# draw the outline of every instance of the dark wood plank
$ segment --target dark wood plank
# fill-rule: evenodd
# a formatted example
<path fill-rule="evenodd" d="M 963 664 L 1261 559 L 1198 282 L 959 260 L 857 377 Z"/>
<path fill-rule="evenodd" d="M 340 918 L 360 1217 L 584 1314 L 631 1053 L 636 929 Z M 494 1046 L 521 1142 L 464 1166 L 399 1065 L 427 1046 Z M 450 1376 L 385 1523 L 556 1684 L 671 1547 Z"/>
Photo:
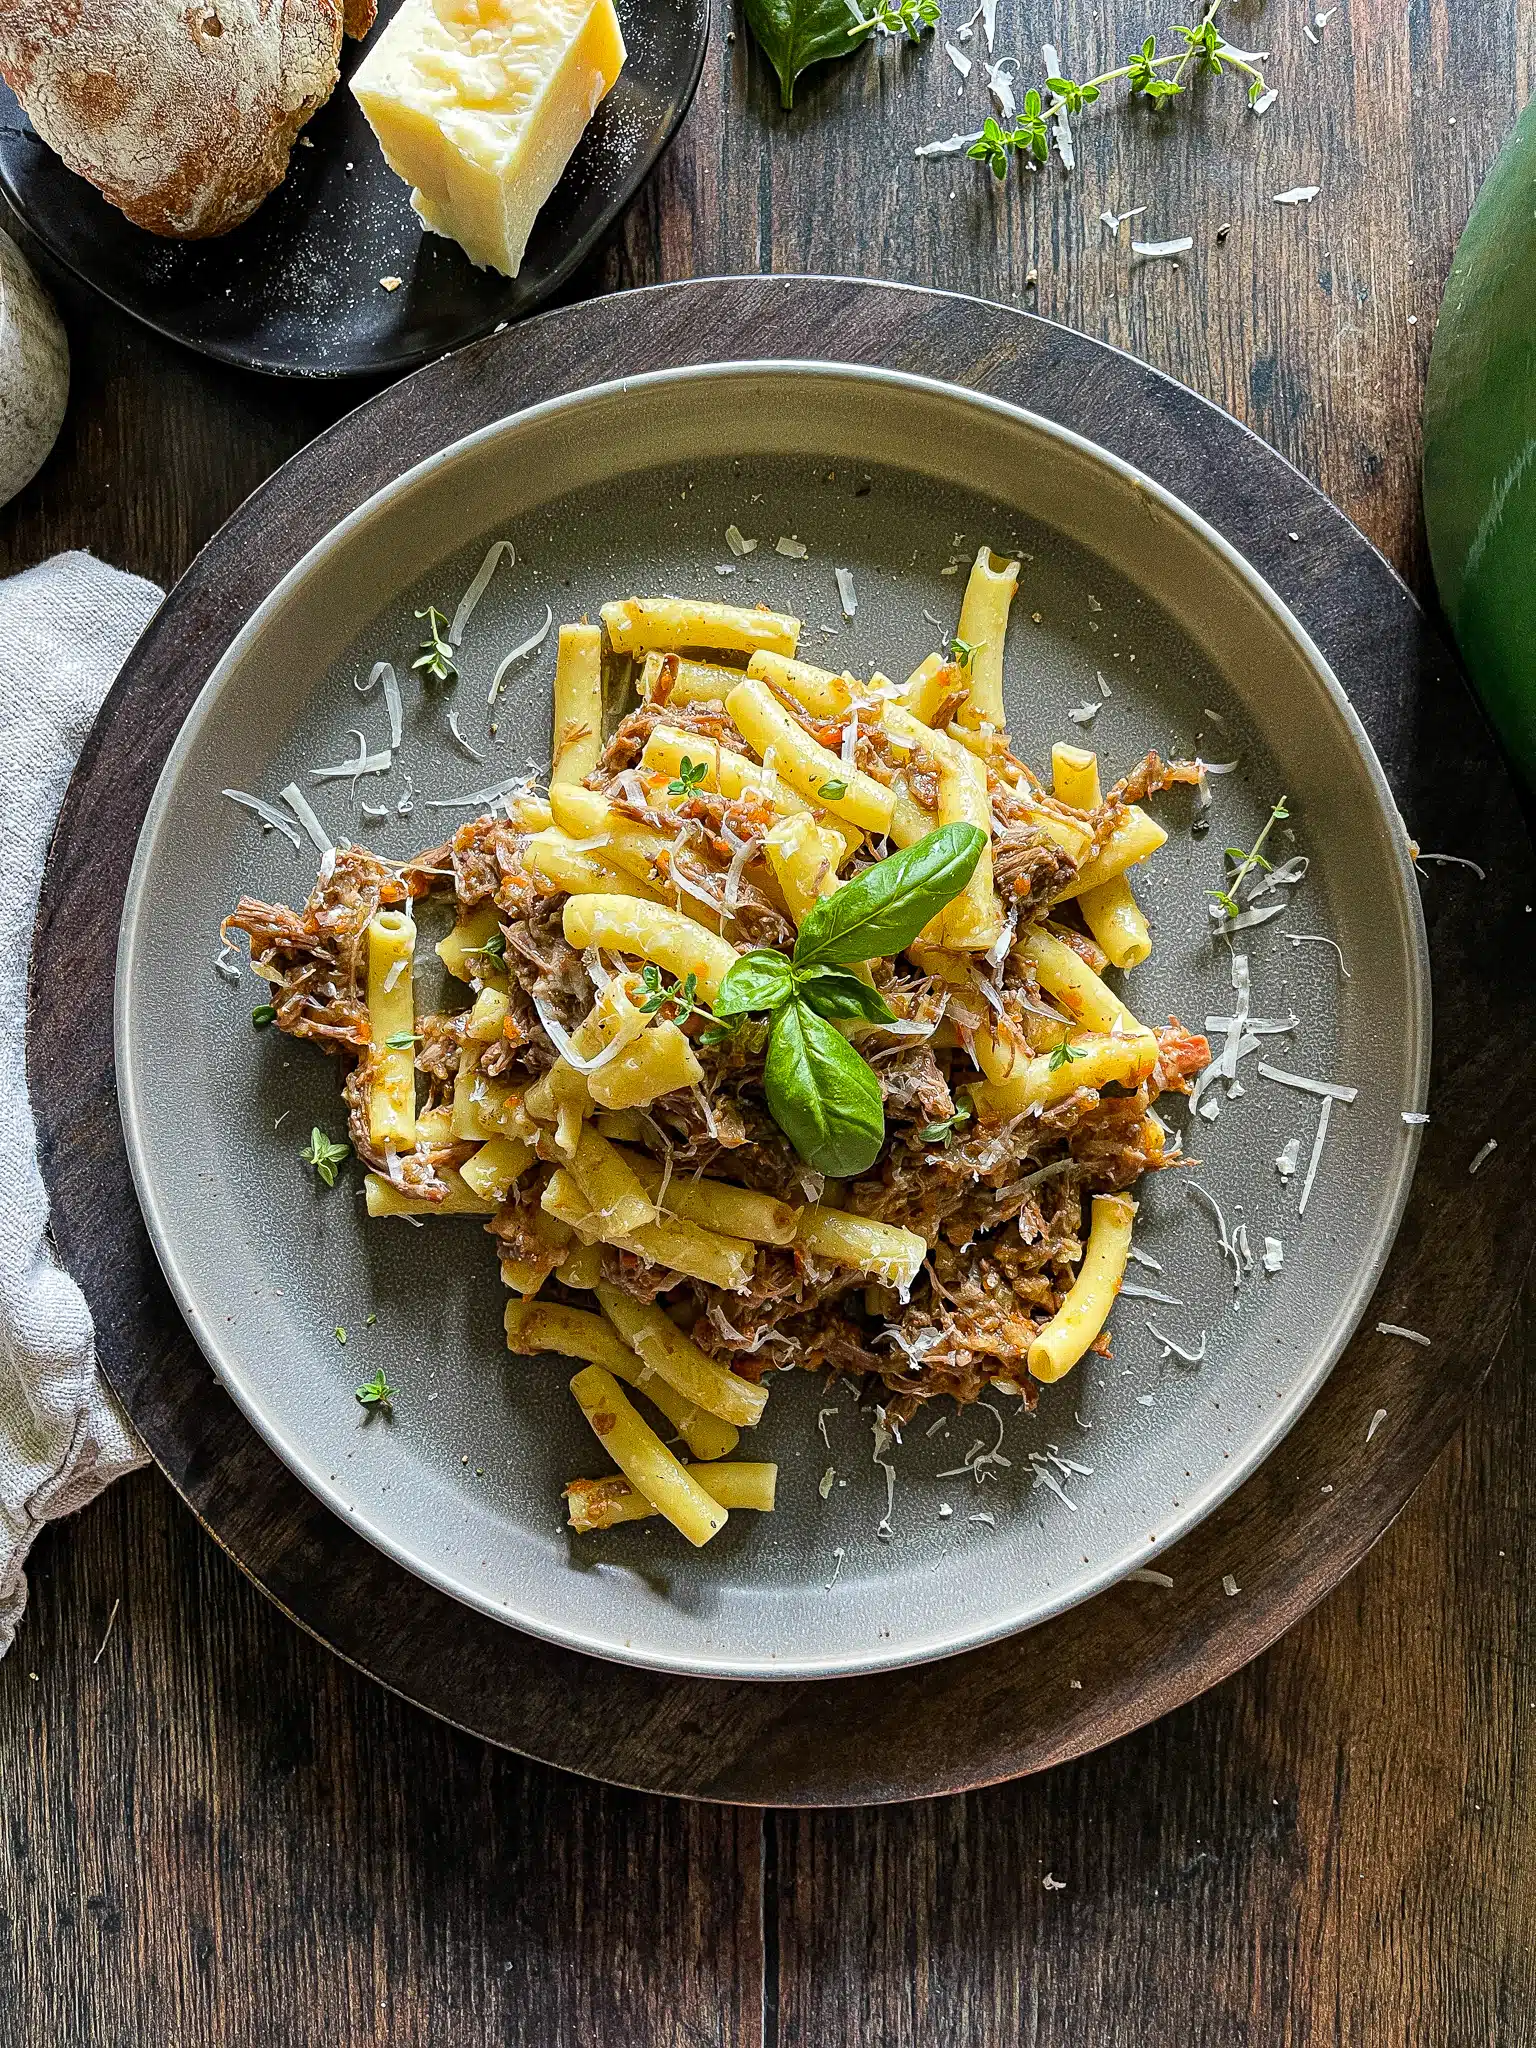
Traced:
<path fill-rule="evenodd" d="M 38 1547 L 25 1632 L 0 1671 L 0 1804 L 6 1839 L 0 1890 L 0 2039 L 17 2044 L 287 2048 L 441 2048 L 442 2043 L 614 2043 L 756 2048 L 761 2041 L 759 1827 L 755 1814 L 618 1792 L 528 1764 L 422 1716 L 293 1629 L 200 1531 L 158 1476 L 136 1475 Z"/>

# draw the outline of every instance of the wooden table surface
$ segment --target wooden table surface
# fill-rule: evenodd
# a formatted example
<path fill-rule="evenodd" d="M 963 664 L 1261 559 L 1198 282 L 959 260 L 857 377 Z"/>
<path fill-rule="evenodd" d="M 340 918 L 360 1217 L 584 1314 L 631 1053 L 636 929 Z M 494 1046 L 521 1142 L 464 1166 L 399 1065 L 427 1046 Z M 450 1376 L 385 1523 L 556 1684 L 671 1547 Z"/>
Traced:
<path fill-rule="evenodd" d="M 26 2048 L 310 2048 L 311 2043 L 750 2048 L 1249 2043 L 1451 2044 L 1536 2042 L 1536 1642 L 1520 1596 L 1536 1507 L 1536 1412 L 1523 1384 L 1533 1325 L 1524 1311 L 1469 1421 L 1399 1523 L 1336 1595 L 1263 1658 L 1197 1704 L 1053 1776 L 915 1808 L 787 1816 L 674 1804 L 599 1788 L 495 1752 L 410 1710 L 321 1651 L 264 1603 L 154 1474 L 140 1474 L 37 1545 L 26 1624 L 0 1675 L 0 2040 Z M 1478 182 L 1536 79 L 1536 10 L 1519 0 L 1342 0 L 1314 45 L 1289 0 L 1232 5 L 1231 39 L 1268 49 L 1282 99 L 1258 122 L 1222 80 L 1167 115 L 1102 106 L 1078 123 L 1078 175 L 1017 178 L 999 193 L 974 166 L 913 161 L 913 143 L 979 124 L 981 101 L 936 48 L 883 47 L 807 77 L 791 116 L 723 0 L 702 89 L 681 139 L 580 292 L 732 270 L 839 270 L 955 288 L 1027 306 L 1142 355 L 1240 416 L 1320 483 L 1422 589 L 1417 423 L 1439 289 Z M 167 582 L 243 495 L 363 392 L 260 383 L 183 355 L 61 282 L 76 382 L 63 440 L 41 478 L 0 516 L 0 571 L 75 545 Z M 1081 72 L 1163 23 L 1141 0 L 1000 0 L 997 53 L 1049 33 Z M 1197 238 L 1183 262 L 1134 264 L 1097 219 L 1143 203 L 1138 232 Z M 1320 184 L 1311 208 L 1275 207 L 1273 192 Z"/>

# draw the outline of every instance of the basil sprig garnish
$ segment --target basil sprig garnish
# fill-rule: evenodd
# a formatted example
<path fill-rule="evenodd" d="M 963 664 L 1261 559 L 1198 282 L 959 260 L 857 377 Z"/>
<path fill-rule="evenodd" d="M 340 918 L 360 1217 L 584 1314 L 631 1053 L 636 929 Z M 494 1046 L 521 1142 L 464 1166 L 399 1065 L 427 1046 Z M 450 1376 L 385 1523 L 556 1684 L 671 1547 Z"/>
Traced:
<path fill-rule="evenodd" d="M 853 1177 L 872 1165 L 884 1141 L 883 1097 L 878 1077 L 838 1029 L 836 1021 L 893 1022 L 894 1014 L 879 993 L 850 971 L 853 966 L 902 952 L 969 881 L 985 844 L 985 835 L 974 825 L 950 824 L 862 872 L 819 903 L 805 919 L 791 957 L 764 948 L 744 954 L 724 976 L 714 1008 L 718 1017 L 765 1011 L 772 1021 L 763 1082 L 771 1114 L 804 1161 L 833 1178 Z"/>

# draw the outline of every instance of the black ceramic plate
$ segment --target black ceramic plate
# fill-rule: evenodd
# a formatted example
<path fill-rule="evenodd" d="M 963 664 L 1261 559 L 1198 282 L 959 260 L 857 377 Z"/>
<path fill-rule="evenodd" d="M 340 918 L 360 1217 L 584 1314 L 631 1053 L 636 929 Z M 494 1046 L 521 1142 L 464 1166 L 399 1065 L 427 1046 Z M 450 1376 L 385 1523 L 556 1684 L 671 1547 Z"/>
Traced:
<path fill-rule="evenodd" d="M 424 230 L 409 204 L 408 188 L 390 170 L 346 82 L 368 44 L 344 44 L 341 83 L 295 147 L 286 180 L 242 227 L 212 240 L 177 243 L 134 226 L 44 146 L 11 93 L 0 83 L 0 188 L 42 243 L 65 266 L 145 324 L 213 358 L 274 374 L 311 377 L 403 372 L 535 310 L 563 285 L 619 218 L 681 124 L 698 84 L 709 34 L 709 0 L 615 0 L 629 56 L 538 220 L 516 280 L 474 267 L 457 245 Z M 399 0 L 382 0 L 379 24 L 394 14 Z M 403 280 L 392 292 L 379 283 L 387 275 Z"/>

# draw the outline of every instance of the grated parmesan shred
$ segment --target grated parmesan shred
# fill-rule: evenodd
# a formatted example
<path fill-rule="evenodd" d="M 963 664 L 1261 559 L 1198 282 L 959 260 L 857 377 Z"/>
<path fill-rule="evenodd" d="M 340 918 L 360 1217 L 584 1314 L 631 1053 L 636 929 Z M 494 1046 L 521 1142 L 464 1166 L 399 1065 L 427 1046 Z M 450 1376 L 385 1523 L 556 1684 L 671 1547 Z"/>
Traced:
<path fill-rule="evenodd" d="M 493 785 L 441 799 L 422 799 L 428 808 L 462 808 L 495 805 L 515 791 L 526 789 L 528 777 L 524 774 L 509 777 Z"/>
<path fill-rule="evenodd" d="M 1201 1364 L 1207 1356 L 1208 1342 L 1207 1332 L 1202 1331 L 1197 1349 L 1190 1350 L 1169 1336 L 1148 1319 L 1145 1326 L 1149 1332 L 1163 1348 L 1165 1356 L 1171 1355 L 1190 1365 Z"/>
<path fill-rule="evenodd" d="M 1052 119 L 1052 132 L 1064 172 L 1070 175 L 1075 171 L 1075 152 L 1065 105 L 1060 103 Z M 1054 45 L 1047 43 L 1041 47 L 1047 77 L 1062 76 L 1059 52 Z M 1005 114 L 1011 114 L 1012 106 L 1004 109 Z"/>
<path fill-rule="evenodd" d="M 290 782 L 280 793 L 281 800 L 286 803 L 321 855 L 334 854 L 334 844 L 296 784 Z"/>
<path fill-rule="evenodd" d="M 1144 259 L 1176 258 L 1193 248 L 1193 236 L 1183 236 L 1155 242 L 1132 240 L 1130 246 L 1132 253 Z"/>
<path fill-rule="evenodd" d="M 255 796 L 237 789 L 227 788 L 221 792 L 225 798 L 250 811 L 258 817 L 264 830 L 277 831 L 288 840 L 297 852 L 301 847 L 300 836 L 290 819 L 274 806 Z"/>
<path fill-rule="evenodd" d="M 505 655 L 494 673 L 487 697 L 487 704 L 494 706 L 506 676 L 514 664 L 537 650 L 549 635 L 553 624 L 552 608 L 546 604 L 546 616 L 542 626 L 512 649 Z"/>
<path fill-rule="evenodd" d="M 517 561 L 515 549 L 510 541 L 501 539 L 492 543 L 474 577 L 461 598 L 449 628 L 448 639 L 450 646 L 457 648 L 470 618 L 481 599 L 504 555 L 513 567 Z"/>
<path fill-rule="evenodd" d="M 467 756 L 478 765 L 483 765 L 485 756 L 474 748 L 464 735 L 459 725 L 457 710 L 451 707 L 447 714 L 447 725 L 452 739 Z"/>
<path fill-rule="evenodd" d="M 1334 1098 L 1325 1094 L 1321 1102 L 1313 1147 L 1298 1204 L 1297 1217 L 1304 1216 L 1317 1173 L 1328 1129 Z"/>
<path fill-rule="evenodd" d="M 1186 1194 L 1202 1201 L 1209 1210 L 1217 1227 L 1219 1245 L 1223 1256 L 1232 1263 L 1234 1292 L 1241 1287 L 1242 1271 L 1240 1256 L 1231 1239 L 1223 1212 L 1215 1198 L 1202 1185 L 1191 1180 L 1185 1183 Z"/>
<path fill-rule="evenodd" d="M 1413 856 L 1416 865 L 1427 863 L 1458 866 L 1465 868 L 1474 873 L 1479 881 L 1487 881 L 1487 872 L 1478 862 L 1466 857 L 1437 853 L 1429 853 L 1418 851 Z"/>
<path fill-rule="evenodd" d="M 1346 966 L 1342 949 L 1337 941 L 1320 934 L 1287 932 L 1281 935 L 1287 943 L 1295 947 L 1309 943 L 1325 945 L 1331 948 L 1337 956 L 1341 975 L 1344 980 L 1353 979 Z"/>
<path fill-rule="evenodd" d="M 1431 1348 L 1432 1340 L 1426 1335 L 1410 1327 L 1383 1321 L 1377 1323 L 1375 1327 L 1378 1333 L 1402 1339 L 1424 1348 Z"/>
<path fill-rule="evenodd" d="M 1130 1281 L 1123 1281 L 1119 1291 L 1121 1295 L 1127 1298 L 1152 1301 L 1162 1305 L 1177 1306 L 1186 1305 L 1182 1299 L 1155 1288 Z"/>
<path fill-rule="evenodd" d="M 399 685 L 393 665 L 386 660 L 374 664 L 366 683 L 353 683 L 359 695 L 368 695 L 382 681 L 390 731 L 390 749 L 395 752 L 401 747 L 403 732 L 403 705 Z"/>
<path fill-rule="evenodd" d="M 975 131 L 967 134 L 955 133 L 948 137 L 918 146 L 913 152 L 917 158 L 924 159 L 959 155 L 981 138 L 982 131 Z"/>

